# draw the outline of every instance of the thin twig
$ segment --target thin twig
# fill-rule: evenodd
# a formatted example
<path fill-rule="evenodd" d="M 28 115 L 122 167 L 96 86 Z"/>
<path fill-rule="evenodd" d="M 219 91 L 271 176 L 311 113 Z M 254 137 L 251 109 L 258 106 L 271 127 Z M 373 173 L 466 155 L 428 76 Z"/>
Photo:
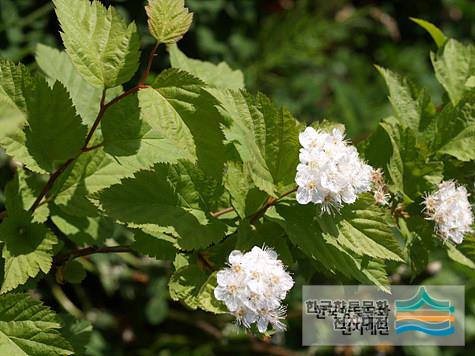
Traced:
<path fill-rule="evenodd" d="M 266 201 L 262 207 L 259 210 L 252 214 L 246 217 L 247 218 L 251 218 L 251 222 L 255 221 L 255 219 L 259 218 L 263 212 L 264 212 L 270 207 L 276 204 L 282 199 L 287 196 L 295 192 L 296 192 L 297 188 L 293 188 L 292 190 L 287 192 L 283 194 L 279 197 L 278 198 L 268 197 Z M 234 211 L 235 209 L 233 207 L 229 207 L 216 212 L 210 212 L 210 215 L 216 218 L 226 214 Z"/>
<path fill-rule="evenodd" d="M 197 327 L 206 333 L 212 336 L 218 340 L 220 340 L 223 336 L 221 331 L 213 325 L 208 322 L 204 320 L 197 320 L 195 323 Z"/>
<path fill-rule="evenodd" d="M 229 207 L 222 210 L 215 212 L 211 212 L 210 215 L 216 218 L 217 218 L 230 212 L 233 212 L 234 210 L 234 208 L 233 207 Z"/>
<path fill-rule="evenodd" d="M 76 158 L 71 158 L 60 166 L 55 172 L 50 175 L 50 177 L 48 181 L 32 205 L 29 210 L 32 213 L 38 208 L 41 203 L 41 202 L 45 196 L 46 196 L 53 186 L 55 182 L 59 177 L 69 166 Z"/>
<path fill-rule="evenodd" d="M 106 246 L 104 247 L 90 247 L 82 248 L 70 251 L 55 257 L 54 262 L 55 265 L 58 266 L 62 265 L 68 261 L 75 258 L 82 257 L 94 254 L 103 253 L 132 253 L 133 251 L 130 246 Z"/>
<path fill-rule="evenodd" d="M 111 106 L 117 103 L 126 97 L 136 92 L 140 89 L 147 87 L 141 84 L 137 84 L 137 85 L 129 89 L 123 93 L 104 105 L 104 111 L 108 109 Z"/>
<path fill-rule="evenodd" d="M 215 271 L 218 269 L 214 265 L 203 252 L 198 252 L 197 257 L 199 263 L 206 269 L 210 271 Z"/>
<path fill-rule="evenodd" d="M 49 192 L 58 178 L 82 153 L 87 152 L 100 147 L 100 145 L 89 147 L 88 146 L 92 139 L 107 109 L 120 101 L 124 98 L 147 86 L 144 84 L 150 72 L 153 60 L 159 44 L 158 42 L 154 47 L 150 54 L 146 69 L 142 79 L 137 85 L 129 89 L 109 102 L 105 104 L 106 92 L 104 88 L 100 102 L 100 107 L 99 112 L 87 136 L 84 144 L 79 153 L 76 157 L 70 159 L 64 163 L 54 172 L 50 176 L 48 181 L 35 201 L 32 205 L 29 210 L 32 213 L 39 207 L 43 199 Z"/>
<path fill-rule="evenodd" d="M 81 151 L 85 153 L 85 152 L 89 152 L 97 149 L 104 146 L 104 144 L 102 141 L 101 143 L 90 147 L 84 148 L 83 147 Z"/>
<path fill-rule="evenodd" d="M 150 54 L 148 59 L 147 66 L 144 73 L 141 81 L 140 84 L 145 84 L 146 80 L 148 77 L 150 73 L 154 57 L 156 56 L 156 52 L 158 48 L 160 43 L 158 42 L 156 42 L 156 43 Z"/>
<path fill-rule="evenodd" d="M 181 322 L 188 325 L 193 326 L 201 330 L 205 333 L 214 338 L 221 344 L 224 344 L 225 337 L 220 329 L 205 320 L 201 319 L 196 320 L 195 318 L 190 318 L 188 314 L 179 311 L 174 309 L 170 309 L 167 316 L 170 320 Z"/>
<path fill-rule="evenodd" d="M 102 95 L 100 102 L 100 109 L 91 129 L 90 129 L 82 149 L 87 148 L 94 134 L 98 127 L 101 120 L 105 113 L 106 107 L 105 108 L 106 89 L 104 89 Z"/>
<path fill-rule="evenodd" d="M 285 197 L 297 191 L 297 187 L 296 187 L 291 190 L 285 193 L 278 198 L 278 202 L 279 201 Z"/>
<path fill-rule="evenodd" d="M 251 223 L 253 223 L 261 217 L 264 216 L 267 209 L 273 205 L 277 202 L 277 199 L 273 197 L 269 196 L 263 206 L 260 208 L 254 213 L 246 217 L 247 218 L 249 218 Z"/>
<path fill-rule="evenodd" d="M 269 196 L 263 206 L 254 213 L 245 218 L 249 218 L 251 223 L 253 223 L 254 222 L 265 214 L 268 208 L 277 204 L 280 200 L 289 195 L 293 193 L 298 189 L 296 187 L 291 190 L 281 195 L 280 197 L 276 198 Z"/>

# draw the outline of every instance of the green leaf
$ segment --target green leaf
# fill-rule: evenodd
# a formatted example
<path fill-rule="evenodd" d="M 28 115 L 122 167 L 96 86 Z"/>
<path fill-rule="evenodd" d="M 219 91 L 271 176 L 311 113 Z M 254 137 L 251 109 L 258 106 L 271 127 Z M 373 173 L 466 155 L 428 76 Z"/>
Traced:
<path fill-rule="evenodd" d="M 202 80 L 207 84 L 213 87 L 225 89 L 231 89 L 235 90 L 244 88 L 244 77 L 241 71 L 237 70 L 232 70 L 227 63 L 222 62 L 217 65 L 212 63 L 189 58 L 182 52 L 179 49 L 176 45 L 170 45 L 167 47 L 170 54 L 170 60 L 172 67 L 180 69 L 192 74 Z"/>
<path fill-rule="evenodd" d="M 221 240 L 225 235 L 225 226 L 219 220 L 207 217 L 205 212 L 201 210 L 196 200 L 199 196 L 187 194 L 187 188 L 182 188 L 177 182 L 169 181 L 174 173 L 167 173 L 175 168 L 163 165 L 156 165 L 153 171 L 143 171 L 135 174 L 134 179 L 125 179 L 120 183 L 100 192 L 100 201 L 105 212 L 110 216 L 119 221 L 136 225 L 143 225 L 150 224 L 171 229 L 174 236 L 178 237 L 178 245 L 185 249 L 205 248 L 212 243 Z"/>
<path fill-rule="evenodd" d="M 468 127 L 475 125 L 475 93 L 464 96 L 456 105 L 449 103 L 442 108 L 436 118 L 436 133 L 433 145 L 435 151 L 447 144 L 464 130 Z"/>
<path fill-rule="evenodd" d="M 163 70 L 159 75 L 155 77 L 151 85 L 154 88 L 158 88 L 161 93 L 164 89 L 172 95 L 178 95 L 173 91 L 184 91 L 197 92 L 197 88 L 200 88 L 207 85 L 202 80 L 190 73 L 186 71 L 182 70 L 178 68 L 168 68 Z M 187 93 L 178 93 L 183 95 Z"/>
<path fill-rule="evenodd" d="M 238 152 L 245 167 L 249 172 L 254 183 L 258 188 L 273 196 L 275 195 L 275 189 L 273 179 L 261 150 L 264 141 L 265 143 L 265 126 L 262 116 L 261 120 L 257 120 L 250 111 L 256 109 L 249 106 L 243 93 L 229 90 L 220 90 L 210 88 L 206 90 L 217 99 L 219 103 L 218 109 L 224 120 L 222 129 L 226 139 L 229 143 L 233 144 Z"/>
<path fill-rule="evenodd" d="M 465 84 L 466 87 L 471 88 L 475 88 L 475 74 L 474 76 L 470 76 L 467 80 Z"/>
<path fill-rule="evenodd" d="M 26 138 L 22 129 L 26 122 L 27 112 L 24 90 L 25 86 L 31 85 L 32 78 L 28 70 L 22 65 L 17 66 L 11 62 L 0 59 L 0 145 L 8 155 L 12 157 L 17 161 L 22 163 L 31 170 L 38 173 L 46 173 L 38 165 L 29 153 L 25 144 Z"/>
<path fill-rule="evenodd" d="M 431 58 L 437 78 L 447 92 L 453 105 L 457 104 L 463 96 L 469 89 L 466 85 L 467 80 L 475 74 L 475 46 L 471 45 L 465 45 L 453 39 L 449 39 L 441 49 L 436 53 L 431 53 Z"/>
<path fill-rule="evenodd" d="M 184 0 L 149 0 L 148 4 L 145 8 L 148 16 L 148 20 L 149 30 L 153 37 L 160 43 L 174 43 L 180 40 L 189 29 L 192 23 L 193 15 L 184 5 Z"/>
<path fill-rule="evenodd" d="M 262 115 L 265 125 L 265 141 L 263 148 L 265 160 L 275 183 L 281 187 L 285 187 L 294 184 L 296 168 L 299 161 L 299 152 L 300 148 L 299 139 L 299 134 L 302 127 L 287 109 L 277 109 L 266 95 L 259 93 L 255 100 L 250 100 Z"/>
<path fill-rule="evenodd" d="M 196 162 L 196 153 L 194 141 L 190 131 L 179 114 L 169 102 L 156 90 L 149 88 L 140 90 L 138 96 L 132 95 L 122 100 L 107 111 L 102 123 L 102 128 L 104 139 L 104 151 L 111 155 L 120 164 L 130 168 L 134 171 L 149 168 L 156 163 L 175 163 L 182 159 Z"/>
<path fill-rule="evenodd" d="M 381 124 L 384 120 L 382 120 L 379 125 L 375 128 L 374 132 L 370 135 L 368 139 L 361 144 L 361 147 L 364 154 L 364 158 L 368 161 L 368 163 L 374 167 L 379 167 L 383 168 L 386 176 L 386 179 L 390 178 L 386 167 L 393 153 L 393 144 L 389 136 L 386 131 Z"/>
<path fill-rule="evenodd" d="M 4 138 L 14 134 L 22 125 L 24 123 L 25 117 L 24 113 L 19 110 L 14 106 L 9 103 L 3 102 L 2 103 L 0 98 L 0 145 L 4 146 L 6 144 L 2 143 Z"/>
<path fill-rule="evenodd" d="M 168 180 L 173 186 L 175 191 L 178 193 L 182 206 L 186 206 L 209 212 L 222 208 L 223 206 L 228 207 L 228 202 L 226 198 L 224 189 L 220 182 L 210 177 L 201 170 L 198 166 L 188 162 L 181 162 L 178 164 L 170 166 L 168 173 Z"/>
<path fill-rule="evenodd" d="M 475 94 L 470 94 L 463 97 L 455 107 L 449 102 L 438 115 L 436 119 L 436 130 L 434 142 L 434 149 L 443 154 L 449 154 L 462 161 L 469 161 L 475 159 L 475 151 L 474 147 L 475 143 Z"/>
<path fill-rule="evenodd" d="M 390 140 L 392 147 L 392 152 L 390 157 L 387 162 L 387 169 L 389 173 L 389 177 L 391 178 L 394 189 L 400 192 L 404 192 L 404 163 L 401 156 L 400 147 L 400 140 L 401 142 L 400 132 L 401 130 L 395 119 L 389 118 L 380 122 L 380 126 L 385 132 L 387 136 Z"/>
<path fill-rule="evenodd" d="M 222 177 L 227 152 L 223 142 L 224 136 L 220 128 L 221 118 L 215 106 L 217 103 L 215 99 L 203 89 L 204 83 L 199 79 L 186 72 L 175 69 L 168 69 L 161 73 L 154 81 L 153 87 L 158 87 L 160 92 L 174 108 L 189 128 L 193 136 L 196 147 L 196 153 L 198 161 L 198 165 L 205 174 L 219 181 Z"/>
<path fill-rule="evenodd" d="M 94 86 L 110 88 L 120 85 L 130 80 L 138 68 L 140 55 L 139 49 L 140 41 L 136 26 L 133 22 L 127 26 L 125 22 L 113 7 L 106 8 L 98 1 L 94 0 L 91 4 L 90 0 L 53 0 L 62 31 L 61 35 L 66 51 L 74 64 L 83 77 Z"/>
<path fill-rule="evenodd" d="M 75 260 L 71 260 L 65 265 L 64 270 L 64 280 L 69 283 L 74 284 L 79 284 L 86 278 L 87 274 L 82 264 L 79 262 Z"/>
<path fill-rule="evenodd" d="M 22 65 L 16 66 L 14 63 L 0 58 L 0 140 L 9 135 L 13 134 L 21 128 L 25 122 L 26 116 L 25 117 L 26 106 L 23 91 L 23 84 L 30 79 L 29 71 Z"/>
<path fill-rule="evenodd" d="M 449 142 L 441 148 L 439 150 L 440 153 L 448 154 L 453 156 L 459 160 L 464 161 L 470 161 L 475 159 L 475 124 L 467 127 L 463 130 L 455 137 Z"/>
<path fill-rule="evenodd" d="M 51 47 L 39 44 L 36 49 L 35 56 L 36 62 L 40 68 L 47 76 L 50 85 L 53 85 L 55 81 L 61 82 L 69 92 L 73 103 L 84 122 L 88 124 L 92 123 L 95 119 L 99 110 L 99 103 L 102 96 L 102 89 L 94 87 L 85 80 L 76 69 L 68 55 L 64 52 Z"/>
<path fill-rule="evenodd" d="M 38 196 L 40 190 L 45 183 L 40 180 L 35 180 L 35 175 L 27 172 L 25 169 L 18 168 L 15 177 L 5 186 L 5 195 L 6 199 L 5 203 L 7 210 L 10 214 L 20 214 L 29 209 Z M 33 217 L 33 222 L 44 223 L 48 217 L 50 213 L 49 209 L 47 205 L 41 205 L 35 211 Z"/>
<path fill-rule="evenodd" d="M 244 219 L 247 215 L 246 211 L 247 199 L 248 194 L 254 185 L 250 176 L 249 172 L 245 170 L 241 162 L 230 161 L 227 162 L 224 180 L 224 186 L 229 193 L 231 198 L 231 204 L 241 218 Z"/>
<path fill-rule="evenodd" d="M 290 241 L 321 268 L 330 273 L 338 278 L 341 273 L 344 277 L 355 279 L 363 283 L 377 284 L 381 289 L 387 289 L 388 280 L 387 275 L 381 262 L 375 260 L 365 264 L 365 260 L 353 255 L 352 251 L 348 251 L 339 244 L 334 237 L 323 233 L 318 222 L 316 207 L 311 205 L 279 205 L 270 209 L 265 217 L 281 225 L 287 233 Z"/>
<path fill-rule="evenodd" d="M 105 240 L 113 235 L 114 226 L 112 220 L 99 216 L 95 217 L 83 216 L 76 216 L 67 213 L 56 207 L 52 209 L 52 214 L 51 218 L 53 222 L 63 234 L 77 245 L 92 245 L 99 246 L 103 245 Z"/>
<path fill-rule="evenodd" d="M 39 166 L 28 150 L 26 143 L 26 136 L 24 131 L 17 131 L 11 133 L 0 139 L 0 146 L 4 149 L 6 153 L 10 156 L 16 161 L 22 164 L 27 168 L 36 173 L 42 174 L 46 174 L 47 172 Z"/>
<path fill-rule="evenodd" d="M 449 258 L 456 262 L 461 264 L 472 269 L 475 269 L 475 262 L 471 259 L 469 258 L 465 255 L 450 242 L 447 242 L 445 245 L 447 254 Z"/>
<path fill-rule="evenodd" d="M 10 291 L 23 284 L 30 278 L 37 276 L 39 272 L 48 273 L 52 264 L 53 250 L 53 246 L 59 243 L 57 239 L 44 225 L 31 222 L 31 217 L 25 212 L 22 214 L 9 215 L 0 226 L 0 239 L 3 243 L 2 257 L 5 259 L 4 276 L 4 280 L 0 292 L 3 293 Z"/>
<path fill-rule="evenodd" d="M 290 250 L 289 243 L 286 232 L 280 224 L 268 220 L 264 220 L 250 224 L 249 221 L 241 221 L 236 235 L 236 239 L 234 249 L 242 251 L 250 251 L 255 246 L 266 246 L 271 248 L 278 254 L 279 258 L 285 265 L 290 267 L 294 263 L 294 259 Z M 221 265 L 227 263 L 227 259 L 229 254 L 229 250 L 226 250 L 227 254 L 223 260 L 218 262 Z M 225 240 L 228 241 L 229 237 Z"/>
<path fill-rule="evenodd" d="M 421 126 L 425 126 L 435 112 L 435 108 L 431 102 L 429 96 L 423 91 L 417 89 L 404 78 L 393 72 L 378 66 L 376 67 L 385 80 L 390 94 L 389 99 L 397 117 L 403 125 L 413 129 L 417 132 Z"/>
<path fill-rule="evenodd" d="M 439 161 L 431 161 L 428 158 L 432 152 L 422 140 L 418 140 L 413 130 L 409 128 L 405 128 L 394 118 L 387 118 L 380 123 L 380 125 L 387 135 L 392 145 L 392 150 L 391 155 L 386 162 L 388 175 L 391 180 L 390 188 L 394 192 L 406 193 L 406 198 L 414 200 L 425 192 L 433 189 L 443 178 L 443 162 Z"/>
<path fill-rule="evenodd" d="M 30 153 L 41 168 L 47 171 L 52 172 L 65 161 L 78 155 L 84 142 L 87 131 L 86 127 L 82 125 L 80 118 L 77 115 L 67 92 L 63 85 L 57 82 L 51 89 L 43 78 L 38 78 L 34 87 L 25 89 L 28 119 L 28 126 L 26 129 L 26 144 Z"/>
<path fill-rule="evenodd" d="M 131 247 L 136 251 L 142 254 L 162 260 L 174 260 L 177 250 L 175 246 L 176 239 L 164 233 L 156 232 L 158 233 L 147 233 L 140 231 L 136 231 L 134 236 L 135 240 Z"/>
<path fill-rule="evenodd" d="M 131 168 L 119 164 L 109 155 L 104 152 L 102 147 L 98 149 L 84 153 L 78 158 L 64 175 L 62 184 L 58 181 L 58 190 L 51 193 L 53 197 L 55 194 L 54 202 L 61 207 L 63 211 L 71 215 L 83 216 L 87 213 L 90 216 L 97 216 L 97 209 L 89 200 L 96 192 L 120 182 L 121 178 L 133 176 Z"/>
<path fill-rule="evenodd" d="M 247 179 L 248 173 L 241 177 L 239 171 L 233 179 L 228 179 L 233 169 L 224 165 L 226 161 L 231 160 L 241 167 L 238 169 L 242 170 L 242 165 L 237 162 L 239 156 L 234 147 L 229 145 L 225 146 L 223 142 L 225 138 L 221 128 L 223 119 L 215 107 L 218 103 L 214 97 L 204 90 L 202 81 L 185 72 L 174 69 L 170 69 L 161 73 L 154 82 L 153 87 L 158 86 L 161 93 L 177 111 L 186 123 L 193 135 L 195 141 L 198 160 L 197 165 L 202 173 L 208 178 L 208 182 L 199 183 L 201 185 L 205 184 L 211 188 L 228 184 L 232 185 L 246 178 L 240 186 L 244 195 L 243 200 L 245 200 L 249 189 L 254 187 L 251 178 Z M 218 210 L 230 205 L 224 194 L 219 202 L 216 195 L 222 194 L 218 188 L 214 194 L 213 204 L 207 204 L 207 210 Z M 244 207 L 240 214 L 245 217 Z M 264 196 L 259 203 L 263 203 Z M 209 193 L 207 198 L 203 198 L 210 200 Z M 223 183 L 223 170 L 225 177 Z M 227 187 L 229 192 L 231 187 Z M 236 190 L 236 194 L 241 194 Z M 224 206 L 219 206 L 220 202 Z"/>
<path fill-rule="evenodd" d="M 322 216 L 318 219 L 320 226 L 324 232 L 333 236 L 342 247 L 361 256 L 367 256 L 378 259 L 385 259 L 403 262 L 402 253 L 399 242 L 395 238 L 396 227 L 392 222 L 392 216 L 384 209 L 375 205 L 374 200 L 371 195 L 361 195 L 355 203 L 346 206 L 339 212 L 342 214 L 334 217 L 326 216 Z"/>
<path fill-rule="evenodd" d="M 84 79 L 75 67 L 68 55 L 64 51 L 60 51 L 54 48 L 39 44 L 36 49 L 35 58 L 37 63 L 40 68 L 47 76 L 50 85 L 53 85 L 55 81 L 59 81 L 65 86 L 78 113 L 81 117 L 84 124 L 91 127 L 97 116 L 100 108 L 100 102 L 103 90 L 92 85 Z M 106 97 L 106 102 L 112 99 L 121 93 L 121 87 L 108 89 Z"/>
<path fill-rule="evenodd" d="M 197 298 L 199 307 L 204 310 L 216 314 L 221 314 L 229 312 L 223 302 L 217 300 L 214 295 L 214 290 L 217 285 L 217 280 L 216 278 L 217 272 L 213 272 L 206 281 L 201 287 Z"/>
<path fill-rule="evenodd" d="M 444 45 L 447 40 L 447 38 L 440 29 L 433 24 L 429 22 L 422 19 L 411 17 L 410 19 L 417 24 L 426 30 L 432 37 L 438 48 L 440 48 Z"/>
<path fill-rule="evenodd" d="M 150 298 L 145 308 L 145 313 L 149 322 L 153 325 L 157 325 L 164 321 L 168 314 L 168 297 L 167 278 L 163 277 L 157 279 L 149 285 L 148 289 L 147 287 Z"/>
<path fill-rule="evenodd" d="M 217 314 L 228 312 L 227 311 L 224 305 L 215 299 L 214 294 L 214 289 L 217 285 L 215 272 L 208 276 L 206 272 L 202 271 L 198 265 L 194 264 L 190 264 L 177 269 L 170 279 L 169 284 L 169 290 L 171 298 L 176 301 L 182 301 L 193 310 L 199 308 Z"/>
<path fill-rule="evenodd" d="M 457 249 L 472 261 L 475 261 L 475 234 L 471 233 L 471 234 L 466 235 L 462 244 L 457 246 Z"/>
<path fill-rule="evenodd" d="M 410 266 L 412 277 L 416 277 L 420 273 L 426 270 L 428 263 L 434 237 L 432 227 L 428 225 L 426 220 L 420 216 L 411 216 L 409 219 L 399 218 L 397 222 L 401 235 L 405 238 L 404 253 L 408 266 Z"/>
<path fill-rule="evenodd" d="M 388 276 L 386 269 L 386 265 L 383 260 L 379 260 L 364 258 L 360 258 L 351 254 L 351 252 L 345 249 L 334 240 L 325 235 L 324 236 L 325 240 L 328 244 L 333 246 L 347 257 L 346 253 L 352 258 L 346 263 L 352 269 L 356 268 L 357 270 L 352 271 L 352 278 L 356 279 L 363 283 L 374 284 L 387 293 L 390 292 Z"/>
<path fill-rule="evenodd" d="M 25 83 L 31 80 L 30 74 L 27 68 L 23 64 L 15 65 L 14 63 L 4 59 L 0 59 L 0 103 L 7 103 L 17 108 L 22 112 L 26 112 L 26 105 L 23 90 Z"/>
<path fill-rule="evenodd" d="M 42 356 L 49 355 L 53 356 L 68 355 L 72 355 L 73 351 L 72 347 L 69 343 L 58 331 L 61 327 L 60 321 L 53 311 L 40 302 L 35 300 L 27 294 L 8 294 L 0 296 L 0 348 L 2 355 L 15 356 Z"/>
<path fill-rule="evenodd" d="M 169 283 L 169 290 L 171 298 L 176 301 L 183 301 L 189 308 L 196 309 L 199 305 L 198 298 L 201 287 L 207 281 L 208 277 L 206 273 L 200 269 L 199 265 L 191 264 L 182 267 L 175 271 L 171 277 Z"/>
<path fill-rule="evenodd" d="M 90 341 L 93 329 L 92 325 L 89 321 L 82 319 L 77 319 L 69 314 L 65 314 L 60 316 L 63 320 L 63 324 L 64 326 L 61 330 L 61 332 L 66 339 L 70 342 L 74 350 L 74 356 L 86 356 L 86 347 Z"/>

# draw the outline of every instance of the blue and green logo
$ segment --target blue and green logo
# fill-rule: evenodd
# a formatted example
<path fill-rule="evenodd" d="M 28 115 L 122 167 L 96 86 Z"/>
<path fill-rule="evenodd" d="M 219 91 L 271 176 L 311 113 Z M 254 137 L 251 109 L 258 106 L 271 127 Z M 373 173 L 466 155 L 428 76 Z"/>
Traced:
<path fill-rule="evenodd" d="M 455 308 L 450 301 L 443 300 L 438 300 L 431 297 L 424 287 L 420 287 L 417 292 L 412 298 L 404 300 L 395 300 L 395 316 L 396 320 L 395 325 L 396 334 L 400 334 L 411 331 L 416 331 L 435 336 L 447 336 L 455 333 L 455 329 L 454 325 L 455 319 Z"/>

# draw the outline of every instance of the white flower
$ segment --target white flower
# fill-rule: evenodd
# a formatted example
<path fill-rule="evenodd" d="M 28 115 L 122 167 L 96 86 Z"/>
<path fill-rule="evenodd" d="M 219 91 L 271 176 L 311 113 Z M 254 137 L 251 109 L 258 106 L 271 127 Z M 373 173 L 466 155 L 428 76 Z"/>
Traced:
<path fill-rule="evenodd" d="M 426 196 L 424 202 L 427 219 L 435 221 L 435 231 L 445 240 L 450 239 L 457 244 L 461 243 L 465 234 L 472 232 L 471 226 L 474 222 L 474 218 L 468 198 L 468 194 L 466 188 L 462 186 L 457 186 L 455 182 L 451 181 L 445 181 L 439 184 L 437 191 Z"/>
<path fill-rule="evenodd" d="M 217 273 L 217 286 L 214 291 L 215 298 L 224 302 L 230 313 L 234 315 L 238 324 L 248 328 L 255 322 L 258 329 L 262 333 L 267 330 L 269 322 L 277 330 L 285 330 L 285 325 L 281 320 L 285 318 L 286 310 L 282 305 L 282 301 L 294 284 L 292 277 L 285 270 L 283 263 L 279 260 L 276 252 L 268 248 L 253 247 L 251 251 L 244 254 L 236 250 L 231 252 L 228 259 L 228 267 L 221 270 Z"/>
<path fill-rule="evenodd" d="M 302 146 L 299 157 L 300 163 L 297 167 L 297 172 L 295 180 L 298 186 L 297 193 L 297 201 L 301 204 L 307 204 L 311 202 L 322 205 L 322 210 L 328 212 L 334 209 L 338 210 L 343 204 L 350 204 L 356 201 L 358 194 L 370 191 L 371 187 L 373 168 L 361 160 L 356 149 L 345 141 L 343 133 L 337 128 L 333 129 L 331 133 L 316 130 L 308 126 L 298 137 Z"/>

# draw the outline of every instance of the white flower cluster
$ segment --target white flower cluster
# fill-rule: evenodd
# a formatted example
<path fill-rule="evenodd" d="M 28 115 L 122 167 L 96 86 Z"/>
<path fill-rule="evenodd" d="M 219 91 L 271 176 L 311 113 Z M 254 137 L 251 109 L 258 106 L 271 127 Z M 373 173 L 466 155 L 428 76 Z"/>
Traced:
<path fill-rule="evenodd" d="M 281 321 L 286 316 L 286 308 L 281 304 L 287 293 L 293 286 L 293 279 L 285 270 L 283 263 L 279 260 L 276 252 L 268 248 L 253 247 L 251 251 L 244 254 L 237 250 L 231 252 L 228 259 L 229 267 L 221 270 L 217 273 L 217 280 L 218 284 L 214 291 L 215 298 L 224 302 L 229 311 L 233 314 L 240 325 L 250 328 L 251 324 L 256 323 L 259 332 L 266 332 L 269 322 L 277 330 L 285 330 L 285 325 Z"/>
<path fill-rule="evenodd" d="M 445 181 L 440 183 L 437 191 L 427 196 L 424 201 L 427 219 L 435 221 L 435 230 L 444 240 L 450 239 L 459 245 L 463 240 L 464 234 L 472 232 L 471 226 L 475 220 L 468 200 L 468 194 L 466 188 L 462 186 L 458 186 L 452 181 Z"/>
<path fill-rule="evenodd" d="M 333 208 L 337 210 L 345 203 L 349 204 L 355 202 L 359 193 L 370 191 L 373 168 L 361 160 L 355 147 L 347 143 L 342 132 L 336 128 L 329 133 L 320 130 L 316 131 L 313 127 L 308 127 L 298 136 L 302 147 L 300 151 L 300 163 L 297 168 L 296 182 L 298 186 L 297 193 L 297 201 L 301 204 L 307 204 L 311 202 L 322 205 L 322 211 L 329 212 Z"/>

